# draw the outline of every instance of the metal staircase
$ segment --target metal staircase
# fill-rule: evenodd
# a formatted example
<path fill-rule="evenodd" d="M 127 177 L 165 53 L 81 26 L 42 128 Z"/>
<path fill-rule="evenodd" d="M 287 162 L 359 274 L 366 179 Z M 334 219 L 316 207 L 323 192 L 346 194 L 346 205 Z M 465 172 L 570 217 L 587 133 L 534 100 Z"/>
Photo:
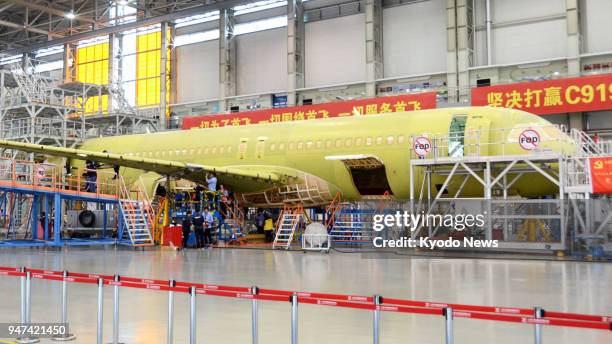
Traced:
<path fill-rule="evenodd" d="M 22 95 L 30 102 L 36 102 L 43 103 L 48 102 L 52 93 L 51 88 L 47 80 L 38 73 L 35 73 L 35 67 L 29 57 L 22 62 L 14 63 L 10 65 L 10 70 L 15 80 Z"/>
<path fill-rule="evenodd" d="M 120 234 L 120 240 L 129 240 L 132 246 L 137 247 L 151 246 L 155 244 L 152 234 L 152 230 L 155 216 L 154 215 L 152 205 L 147 196 L 140 188 L 140 183 L 136 183 L 136 190 L 130 192 L 125 185 L 123 179 L 121 179 L 121 196 L 119 200 L 119 204 L 121 215 L 121 219 L 123 223 L 123 230 Z"/>
<path fill-rule="evenodd" d="M 273 245 L 274 249 L 278 248 L 289 249 L 294 237 L 295 232 L 298 227 L 303 211 L 303 207 L 301 204 L 293 205 L 288 205 L 286 204 L 278 220 L 276 233 Z"/>
<path fill-rule="evenodd" d="M 330 233 L 331 240 L 335 243 L 362 243 L 369 242 L 373 238 L 372 217 L 375 213 L 375 209 L 359 209 L 359 207 L 349 203 L 341 203 L 336 212 L 334 221 Z"/>
<path fill-rule="evenodd" d="M 327 229 L 333 228 L 333 225 L 336 219 L 336 213 L 339 209 L 341 205 L 342 201 L 340 192 L 337 192 L 336 194 L 330 203 L 326 208 L 325 210 L 326 214 L 326 219 L 325 224 Z"/>
<path fill-rule="evenodd" d="M 579 152 L 578 152 L 580 156 L 603 156 L 611 153 L 605 149 L 606 145 L 604 144 L 607 142 L 595 142 L 588 134 L 583 131 L 573 128 L 570 131 L 570 136 L 575 143 L 580 147 Z"/>
<path fill-rule="evenodd" d="M 221 208 L 221 212 L 224 218 L 223 223 L 223 228 L 228 229 L 233 233 L 241 233 L 243 228 L 245 228 L 245 218 L 243 210 L 234 202 L 229 202 L 226 200 L 222 200 L 221 203 L 225 206 Z"/>

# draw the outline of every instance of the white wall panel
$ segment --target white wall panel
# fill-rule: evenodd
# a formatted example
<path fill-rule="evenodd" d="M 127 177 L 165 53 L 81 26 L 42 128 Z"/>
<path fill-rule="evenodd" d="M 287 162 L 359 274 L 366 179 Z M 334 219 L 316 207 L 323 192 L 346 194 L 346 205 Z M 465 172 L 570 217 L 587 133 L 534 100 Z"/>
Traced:
<path fill-rule="evenodd" d="M 608 0 L 590 0 L 582 2 L 583 7 L 582 10 L 584 21 L 584 33 L 585 47 L 587 52 L 607 52 L 612 51 L 612 38 L 610 34 L 612 31 L 612 1 Z"/>
<path fill-rule="evenodd" d="M 526 61 L 567 56 L 567 45 L 565 11 L 565 0 L 515 0 L 511 1 L 499 0 L 491 0 L 491 14 L 493 26 L 492 31 L 492 64 L 520 63 Z M 476 42 L 476 55 L 477 65 L 483 65 L 486 60 L 486 34 L 485 30 L 478 30 Z M 485 0 L 476 0 L 476 22 L 478 27 L 485 27 Z"/>
<path fill-rule="evenodd" d="M 497 23 L 520 20 L 528 18 L 546 17 L 548 16 L 565 13 L 565 0 L 514 0 L 510 1 L 506 0 L 491 0 L 492 17 L 493 23 Z"/>
<path fill-rule="evenodd" d="M 176 75 L 177 81 L 177 103 L 205 100 L 208 99 L 215 99 L 219 97 L 218 83 L 219 77 L 218 40 L 217 40 L 181 46 L 176 49 L 177 67 Z"/>
<path fill-rule="evenodd" d="M 493 64 L 501 64 L 512 63 L 567 56 L 566 20 L 562 19 L 521 25 L 516 25 L 492 29 L 492 44 Z"/>
<path fill-rule="evenodd" d="M 273 91 L 286 90 L 287 86 L 287 29 L 285 28 L 276 29 L 241 35 L 237 36 L 237 95 L 246 94 L 263 93 Z"/>
<path fill-rule="evenodd" d="M 305 27 L 305 86 L 309 87 L 365 81 L 365 14 L 358 14 L 349 16 L 307 23 Z"/>
<path fill-rule="evenodd" d="M 431 0 L 423 2 L 388 8 L 383 10 L 383 38 L 384 60 L 384 71 L 385 77 L 389 77 L 445 71 L 446 67 L 446 0 Z"/>

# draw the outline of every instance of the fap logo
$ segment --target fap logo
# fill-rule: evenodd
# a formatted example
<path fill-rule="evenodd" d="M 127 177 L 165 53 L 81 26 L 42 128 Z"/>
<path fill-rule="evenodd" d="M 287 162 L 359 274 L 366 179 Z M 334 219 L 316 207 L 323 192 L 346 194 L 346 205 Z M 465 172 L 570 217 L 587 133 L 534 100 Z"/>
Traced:
<path fill-rule="evenodd" d="M 519 143 L 521 147 L 522 148 L 526 150 L 532 150 L 536 149 L 539 145 L 541 141 L 541 140 L 540 136 L 537 131 L 531 129 L 527 129 L 522 132 L 519 136 Z"/>

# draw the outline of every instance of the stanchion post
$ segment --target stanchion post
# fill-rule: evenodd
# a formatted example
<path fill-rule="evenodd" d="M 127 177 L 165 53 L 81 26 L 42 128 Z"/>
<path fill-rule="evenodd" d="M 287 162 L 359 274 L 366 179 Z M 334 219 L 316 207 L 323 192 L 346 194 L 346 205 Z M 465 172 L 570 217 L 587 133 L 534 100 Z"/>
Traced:
<path fill-rule="evenodd" d="M 444 309 L 444 313 L 446 321 L 445 320 L 446 336 L 446 344 L 452 344 L 454 340 L 453 335 L 453 309 L 450 307 L 448 307 Z"/>
<path fill-rule="evenodd" d="M 290 298 L 291 304 L 291 344 L 297 344 L 298 342 L 298 297 L 296 294 L 292 294 Z"/>
<path fill-rule="evenodd" d="M 27 271 L 26 272 L 26 308 L 25 317 L 26 323 L 30 323 L 31 321 L 31 272 Z"/>
<path fill-rule="evenodd" d="M 252 304 L 252 343 L 254 344 L 258 344 L 258 302 L 256 298 L 256 294 L 257 296 L 259 291 L 257 286 L 252 286 L 251 289 L 251 294 L 253 295 Z"/>
<path fill-rule="evenodd" d="M 167 331 L 167 344 L 172 344 L 173 342 L 173 329 L 174 307 L 174 291 L 170 290 L 168 293 L 168 308 Z M 170 280 L 168 285 L 172 288 L 176 287 L 176 281 L 174 280 Z"/>
<path fill-rule="evenodd" d="M 536 323 L 534 329 L 534 343 L 537 344 L 541 344 L 542 342 L 542 325 Z M 543 318 L 544 314 L 544 310 L 540 307 L 535 307 L 534 310 L 534 318 L 539 319 Z"/>
<path fill-rule="evenodd" d="M 379 344 L 380 340 L 380 306 L 382 302 L 382 297 L 379 295 L 374 295 L 373 300 L 374 300 L 375 308 L 373 314 L 373 343 L 375 344 Z"/>
<path fill-rule="evenodd" d="M 25 267 L 22 267 L 21 270 L 26 275 L 21 277 L 21 284 L 20 288 L 21 298 L 21 322 L 24 326 L 30 323 L 31 318 L 31 274 Z M 41 340 L 33 338 L 25 337 L 21 337 L 23 338 L 18 338 L 17 343 L 23 344 L 32 343 L 36 343 Z"/>
<path fill-rule="evenodd" d="M 27 322 L 26 313 L 27 312 L 26 307 L 26 276 L 24 275 L 20 277 L 20 299 L 21 313 L 20 315 L 21 319 L 20 319 L 22 324 L 25 324 Z M 25 274 L 27 268 L 23 267 L 22 266 L 21 271 L 21 272 Z"/>
<path fill-rule="evenodd" d="M 114 298 L 113 303 L 113 339 L 112 344 L 119 344 L 119 315 L 120 289 L 118 284 L 121 279 L 119 275 L 114 275 L 114 280 L 115 284 L 113 287 Z"/>
<path fill-rule="evenodd" d="M 103 312 L 104 290 L 104 281 L 102 278 L 98 278 L 98 294 L 97 325 L 97 344 L 102 344 L 103 340 Z"/>
<path fill-rule="evenodd" d="M 196 344 L 196 287 L 192 286 L 189 290 L 190 296 L 190 344 Z"/>
<path fill-rule="evenodd" d="M 61 323 L 68 324 L 68 318 L 67 314 L 68 310 L 67 305 L 68 300 L 67 299 L 67 282 L 66 278 L 70 275 L 68 271 L 63 271 L 62 292 L 61 318 Z M 58 337 L 51 338 L 54 341 L 69 341 L 77 339 L 73 334 L 66 333 Z"/>

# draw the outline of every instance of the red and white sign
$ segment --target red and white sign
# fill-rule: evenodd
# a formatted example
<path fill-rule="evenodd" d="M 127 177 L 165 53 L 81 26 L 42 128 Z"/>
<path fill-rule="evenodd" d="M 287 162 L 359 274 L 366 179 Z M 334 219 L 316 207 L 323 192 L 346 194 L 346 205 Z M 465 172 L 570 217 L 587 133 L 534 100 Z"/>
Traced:
<path fill-rule="evenodd" d="M 612 73 L 591 76 L 527 82 L 473 88 L 471 92 L 472 97 L 471 102 L 472 106 L 480 106 L 484 105 L 516 109 L 542 115 L 572 112 L 598 111 L 612 109 Z"/>
<path fill-rule="evenodd" d="M 519 136 L 519 143 L 522 148 L 526 150 L 532 150 L 536 149 L 541 141 L 540 135 L 539 135 L 537 131 L 531 129 L 527 129 L 522 132 Z"/>
<path fill-rule="evenodd" d="M 422 136 L 421 137 L 417 137 L 414 141 L 413 147 L 414 149 L 415 154 L 422 157 L 427 155 L 431 150 L 432 148 L 432 144 L 430 139 L 426 137 Z"/>
<path fill-rule="evenodd" d="M 432 92 L 419 93 L 366 99 L 343 101 L 310 105 L 249 111 L 226 114 L 219 114 L 189 117 L 185 117 L 182 121 L 182 129 L 201 128 L 214 128 L 226 126 L 237 126 L 261 123 L 269 123 L 301 121 L 338 117 L 352 116 L 356 113 L 367 115 L 412 111 L 436 108 L 437 92 Z"/>

